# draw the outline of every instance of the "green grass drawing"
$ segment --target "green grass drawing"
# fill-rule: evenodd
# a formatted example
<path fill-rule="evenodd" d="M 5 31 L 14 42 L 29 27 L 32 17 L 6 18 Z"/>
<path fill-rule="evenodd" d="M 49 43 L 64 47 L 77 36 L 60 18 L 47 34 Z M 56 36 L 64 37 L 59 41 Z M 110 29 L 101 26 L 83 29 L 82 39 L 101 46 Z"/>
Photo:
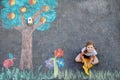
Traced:
<path fill-rule="evenodd" d="M 0 71 L 0 80 L 45 80 L 54 79 L 53 71 L 52 70 L 44 71 L 42 70 L 42 66 L 38 67 L 36 70 L 32 71 L 34 70 L 23 70 L 23 71 L 19 69 L 14 67 L 11 69 L 6 69 L 2 68 Z M 90 70 L 90 76 L 85 75 L 83 71 L 77 70 L 78 71 L 73 71 L 69 69 L 67 70 L 61 70 L 60 69 L 59 74 L 57 78 L 57 79 L 72 80 L 86 80 L 84 79 L 91 80 L 119 80 L 120 78 L 120 72 L 118 71 L 111 72 L 109 71 L 100 71 Z"/>

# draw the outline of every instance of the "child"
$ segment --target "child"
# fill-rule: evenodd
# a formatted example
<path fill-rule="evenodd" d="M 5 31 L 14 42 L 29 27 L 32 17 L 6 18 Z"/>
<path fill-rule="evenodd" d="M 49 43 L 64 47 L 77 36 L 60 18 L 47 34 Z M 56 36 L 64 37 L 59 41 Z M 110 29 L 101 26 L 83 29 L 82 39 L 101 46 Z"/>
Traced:
<path fill-rule="evenodd" d="M 79 53 L 75 59 L 76 62 L 80 62 L 84 63 L 83 68 L 86 74 L 89 75 L 89 74 L 88 70 L 94 65 L 99 63 L 98 59 L 96 55 L 97 55 L 97 53 L 94 42 L 92 41 L 88 41 L 83 49 L 82 48 L 80 55 Z"/>

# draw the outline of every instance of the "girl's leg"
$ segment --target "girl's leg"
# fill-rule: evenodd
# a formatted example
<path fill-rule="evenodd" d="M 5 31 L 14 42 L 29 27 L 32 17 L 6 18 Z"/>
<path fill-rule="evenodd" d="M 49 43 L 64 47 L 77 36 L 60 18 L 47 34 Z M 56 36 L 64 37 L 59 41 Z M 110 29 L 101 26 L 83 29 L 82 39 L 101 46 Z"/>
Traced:
<path fill-rule="evenodd" d="M 93 61 L 92 64 L 94 65 L 99 63 L 99 61 L 97 57 L 98 56 L 95 56 Z"/>
<path fill-rule="evenodd" d="M 81 53 L 79 53 L 75 59 L 76 62 L 81 62 L 82 61 L 81 58 Z"/>

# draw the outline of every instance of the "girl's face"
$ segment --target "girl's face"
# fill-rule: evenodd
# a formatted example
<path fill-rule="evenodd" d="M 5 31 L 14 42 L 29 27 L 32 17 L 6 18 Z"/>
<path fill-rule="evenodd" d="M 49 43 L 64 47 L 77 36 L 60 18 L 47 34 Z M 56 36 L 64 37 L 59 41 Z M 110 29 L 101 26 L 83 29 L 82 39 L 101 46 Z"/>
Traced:
<path fill-rule="evenodd" d="M 86 48 L 88 52 L 92 52 L 94 49 L 93 45 L 88 45 Z"/>

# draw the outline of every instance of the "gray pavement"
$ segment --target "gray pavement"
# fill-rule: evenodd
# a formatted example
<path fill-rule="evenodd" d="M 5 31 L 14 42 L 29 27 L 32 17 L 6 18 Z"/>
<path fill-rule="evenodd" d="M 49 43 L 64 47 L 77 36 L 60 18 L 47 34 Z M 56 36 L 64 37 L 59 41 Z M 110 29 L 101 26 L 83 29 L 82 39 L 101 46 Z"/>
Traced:
<path fill-rule="evenodd" d="M 51 24 L 51 28 L 48 30 L 43 32 L 37 31 L 36 30 L 33 34 L 33 61 L 34 67 L 41 65 L 44 67 L 45 65 L 44 63 L 46 59 L 53 56 L 53 54 L 54 50 L 60 47 L 64 50 L 64 53 L 65 65 L 64 69 L 69 68 L 74 70 L 77 69 L 81 70 L 81 64 L 74 61 L 74 59 L 80 51 L 84 46 L 87 40 L 94 40 L 95 43 L 97 48 L 98 54 L 98 56 L 100 63 L 93 68 L 93 69 L 98 70 L 120 70 L 120 20 L 120 0 L 58 0 L 59 5 L 58 6 L 56 10 L 57 10 L 57 17 L 55 21 Z M 2 67 L 2 64 L 3 60 L 7 58 L 9 52 L 12 52 L 16 58 L 15 65 L 17 68 L 19 65 L 21 49 L 21 39 L 22 41 L 21 35 L 18 31 L 14 30 L 7 30 L 1 27 L 0 28 L 0 67 Z"/>

